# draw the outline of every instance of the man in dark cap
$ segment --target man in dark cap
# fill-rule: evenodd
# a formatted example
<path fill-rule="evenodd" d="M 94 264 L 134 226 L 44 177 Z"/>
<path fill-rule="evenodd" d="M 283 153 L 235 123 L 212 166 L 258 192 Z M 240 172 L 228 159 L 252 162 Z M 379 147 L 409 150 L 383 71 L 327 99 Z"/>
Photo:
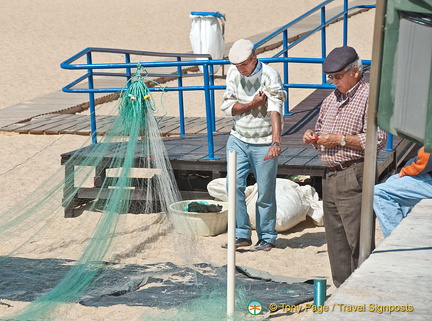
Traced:
<path fill-rule="evenodd" d="M 317 149 L 321 161 L 326 167 L 322 182 L 324 218 L 328 251 L 334 285 L 338 287 L 345 281 L 358 266 L 360 225 L 364 157 L 366 142 L 367 116 L 369 89 L 369 85 L 363 76 L 363 65 L 355 49 L 349 46 L 337 47 L 329 53 L 323 64 L 323 71 L 337 88 L 322 102 L 315 130 L 308 130 L 304 133 L 303 140 L 304 144 L 311 144 Z M 378 141 L 377 148 L 381 149 L 386 145 L 387 137 L 385 132 L 378 129 Z"/>
<path fill-rule="evenodd" d="M 278 164 L 278 157 L 281 152 L 282 105 L 286 98 L 286 93 L 283 88 L 280 76 L 275 69 L 259 61 L 256 56 L 253 44 L 250 40 L 240 39 L 235 42 L 229 52 L 229 59 L 232 64 L 227 72 L 226 87 L 221 108 L 227 116 L 233 116 L 233 127 L 227 142 L 226 151 L 237 151 L 236 212 L 236 248 L 252 245 L 252 230 L 245 199 L 245 192 L 248 174 L 252 169 L 258 188 L 258 196 L 255 210 L 257 242 L 251 249 L 258 251 L 269 251 L 274 248 L 277 236 L 276 225 L 276 180 Z"/>

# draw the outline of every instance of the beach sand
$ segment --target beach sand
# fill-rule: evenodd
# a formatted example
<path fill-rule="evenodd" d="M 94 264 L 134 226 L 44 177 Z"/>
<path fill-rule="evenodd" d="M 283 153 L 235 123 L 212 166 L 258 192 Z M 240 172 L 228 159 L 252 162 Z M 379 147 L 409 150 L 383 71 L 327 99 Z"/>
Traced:
<path fill-rule="evenodd" d="M 209 1 L 194 1 L 180 2 L 171 0 L 158 2 L 132 0 L 127 2 L 108 0 L 102 5 L 100 1 L 78 0 L 37 1 L 23 0 L 0 2 L 0 24 L 4 27 L 0 36 L 0 93 L 0 109 L 56 91 L 77 77 L 76 72 L 60 69 L 60 63 L 86 47 L 104 47 L 169 52 L 191 52 L 189 37 L 191 22 L 188 14 L 192 11 L 217 11 L 226 14 L 225 41 L 230 42 L 256 34 L 273 30 L 285 24 L 321 2 L 292 0 L 271 2 L 271 6 L 264 7 L 260 1 L 237 2 L 222 0 L 217 2 Z M 8 209 L 25 197 L 43 181 L 61 170 L 60 155 L 88 143 L 88 137 L 68 135 L 61 136 L 13 135 L 0 134 L 0 186 L 0 212 Z M 276 275 L 311 279 L 317 277 L 325 277 L 329 286 L 328 295 L 334 291 L 327 254 L 324 228 L 308 219 L 288 231 L 280 233 L 276 248 L 269 252 L 261 253 L 246 251 L 237 253 L 236 264 L 262 270 Z M 75 303 L 67 313 L 68 320 L 136 320 L 144 312 L 138 306 L 119 305 L 103 307 L 86 307 Z M 374 9 L 349 19 L 350 45 L 354 46 L 363 59 L 371 59 Z M 226 241 L 226 233 L 213 237 L 200 237 L 198 246 L 204 253 L 211 253 L 211 259 L 223 265 L 226 260 L 226 251 L 219 246 Z M 291 56 L 319 55 L 319 47 L 314 42 L 316 35 L 306 44 L 294 48 Z M 292 81 L 316 79 L 316 75 L 310 75 L 310 66 L 296 66 L 289 70 Z M 191 95 L 187 98 L 186 115 L 202 116 L 202 98 Z M 341 23 L 330 27 L 328 35 L 328 50 L 341 44 Z M 169 95 L 164 102 L 169 115 L 178 115 L 175 97 Z M 305 313 L 295 314 L 278 312 L 273 315 L 279 320 L 300 320 Z M 290 100 L 293 106 L 304 98 L 309 91 L 290 91 Z M 61 230 L 54 228 L 49 232 L 53 239 L 62 239 Z M 14 309 L 24 306 L 25 302 L 8 302 Z M 0 317 L 9 311 L 7 306 L 0 304 Z M 377 226 L 376 240 L 378 244 L 382 239 L 382 234 Z M 109 107 L 98 106 L 101 113 L 112 108 L 113 101 Z M 92 224 L 80 227 L 91 233 Z M 7 241 L 12 244 L 21 242 L 18 237 Z M 58 216 L 56 224 L 63 224 L 64 218 Z M 145 249 L 148 251 L 160 251 L 159 247 Z M 67 257 L 68 247 L 61 252 Z M 223 115 L 217 110 L 217 116 Z M 141 258 L 134 263 L 141 263 Z M 35 253 L 28 255 L 38 257 Z M 266 52 L 262 57 L 269 56 Z"/>

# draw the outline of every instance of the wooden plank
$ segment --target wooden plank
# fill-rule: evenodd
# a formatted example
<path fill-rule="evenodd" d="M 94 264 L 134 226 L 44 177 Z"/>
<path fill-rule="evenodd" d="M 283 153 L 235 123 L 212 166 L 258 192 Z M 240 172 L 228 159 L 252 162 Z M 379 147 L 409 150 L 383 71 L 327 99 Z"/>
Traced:
<path fill-rule="evenodd" d="M 51 130 L 58 130 L 58 134 L 68 134 L 87 135 L 87 136 L 91 135 L 91 129 L 90 118 L 87 114 L 84 119 L 74 123 L 70 126 L 62 129 L 58 129 L 56 128 Z M 110 128 L 114 121 L 115 117 L 107 115 L 103 115 L 99 116 L 96 116 L 96 120 L 97 132 L 98 135 L 106 135 L 106 130 Z M 50 134 L 50 130 L 46 130 L 46 134 Z"/>
<path fill-rule="evenodd" d="M 206 144 L 201 144 L 198 149 L 192 152 L 193 153 L 208 153 L 208 145 Z M 225 143 L 224 145 L 216 145 L 218 144 L 214 145 L 214 152 L 218 152 L 221 151 L 225 152 L 226 147 Z"/>
<path fill-rule="evenodd" d="M 172 120 L 169 124 L 164 124 L 164 127 L 162 128 L 164 135 L 170 136 L 171 135 L 180 135 L 180 122 L 178 118 Z M 185 117 L 184 121 L 185 125 L 185 132 L 189 129 L 188 126 L 189 122 L 192 122 L 200 118 L 198 117 Z"/>
<path fill-rule="evenodd" d="M 311 162 L 314 157 L 310 156 L 297 156 L 290 159 L 290 160 L 283 164 L 286 166 L 305 166 L 309 163 Z"/>
<path fill-rule="evenodd" d="M 115 191 L 114 187 L 109 189 L 107 188 L 87 188 L 79 188 L 77 194 L 77 198 L 82 199 L 97 199 L 95 198 L 104 199 L 109 199 Z M 129 189 L 129 200 L 136 201 L 142 201 L 147 199 L 147 191 L 144 189 Z"/>
<path fill-rule="evenodd" d="M 70 132 L 75 130 L 76 126 L 81 123 L 89 123 L 89 118 L 84 115 L 73 115 L 69 114 L 67 115 L 58 115 L 57 121 L 55 122 L 48 123 L 44 126 L 39 127 L 36 131 L 30 131 L 31 134 L 38 134 L 36 133 L 45 134 L 59 134 L 66 129 Z"/>
<path fill-rule="evenodd" d="M 318 156 L 317 154 L 315 157 L 311 159 L 311 160 L 307 165 L 311 166 L 322 167 L 323 167 L 323 165 Z"/>
<path fill-rule="evenodd" d="M 38 135 L 45 134 L 45 130 L 60 123 L 66 123 L 74 119 L 71 115 L 67 114 L 62 114 L 64 115 L 56 115 L 55 119 L 53 116 L 47 123 L 46 118 L 47 117 L 44 117 L 40 116 L 42 121 L 46 120 L 44 121 L 46 122 L 41 122 L 36 126 L 34 126 L 26 128 L 28 133 L 30 134 L 34 134 Z"/>
<path fill-rule="evenodd" d="M 75 120 L 64 124 L 63 128 L 59 127 L 54 127 L 45 131 L 46 134 L 51 134 L 56 132 L 59 134 L 69 134 L 86 135 L 90 135 L 91 131 L 90 116 L 86 115 L 80 115 L 83 116 L 79 118 L 75 118 Z M 105 134 L 107 129 L 112 125 L 115 119 L 115 116 L 107 115 L 96 116 L 97 134 L 101 135 Z"/>
<path fill-rule="evenodd" d="M 108 115 L 102 118 L 98 118 L 98 116 L 96 122 L 97 130 L 97 134 L 100 135 L 105 135 L 109 129 L 110 129 L 113 124 L 115 120 L 116 116 Z M 89 128 L 89 135 L 91 134 L 91 130 Z"/>
<path fill-rule="evenodd" d="M 316 157 L 318 153 L 316 149 L 314 148 L 312 148 L 308 147 L 310 148 L 305 148 L 303 151 L 299 152 L 298 156 L 303 157 Z"/>
<path fill-rule="evenodd" d="M 162 118 L 161 117 L 159 129 L 165 131 L 165 127 L 173 125 L 178 123 L 178 118 L 174 116 L 166 116 Z"/>
<path fill-rule="evenodd" d="M 32 131 L 29 133 L 34 134 L 60 134 L 62 130 L 68 129 L 67 133 L 74 132 L 75 126 L 77 123 L 82 122 L 88 122 L 88 119 L 84 116 L 80 115 L 80 117 L 73 117 L 76 115 L 63 115 L 67 117 L 65 117 L 61 119 L 59 116 L 58 120 L 60 121 L 50 123 L 45 126 L 38 128 L 38 131 Z"/>
<path fill-rule="evenodd" d="M 293 147 L 283 148 L 282 153 L 287 156 L 291 156 L 294 157 L 302 153 L 307 147 L 308 146 L 303 146 L 305 147 Z"/>
<path fill-rule="evenodd" d="M 174 148 L 170 149 L 169 154 L 169 158 L 175 160 L 181 159 L 192 152 L 193 151 L 199 148 L 199 146 L 193 145 L 183 145 L 183 143 L 180 147 L 178 144 L 177 148 Z"/>
<path fill-rule="evenodd" d="M 83 135 L 86 134 L 86 135 L 90 133 L 90 121 L 87 122 L 87 123 L 83 121 L 83 122 L 78 123 L 74 125 L 73 129 L 74 134 L 79 134 Z M 96 121 L 97 123 L 97 120 Z"/>
<path fill-rule="evenodd" d="M 40 127 L 38 126 L 42 126 L 48 122 L 55 121 L 59 118 L 57 114 L 48 114 L 50 115 L 45 115 L 36 117 L 26 122 L 12 124 L 4 127 L 3 126 L 2 131 L 11 131 L 19 133 L 28 133 L 30 129 L 31 130 Z"/>
<path fill-rule="evenodd" d="M 163 135 L 164 136 L 175 135 L 179 135 L 180 133 L 180 123 L 178 118 L 176 117 L 169 117 L 171 118 L 164 119 L 161 121 L 160 126 L 160 131 Z"/>
<path fill-rule="evenodd" d="M 233 124 L 233 121 L 231 117 L 221 117 L 216 119 L 216 127 L 217 131 L 222 132 L 230 132 L 232 128 Z"/>
<path fill-rule="evenodd" d="M 186 134 L 189 135 L 194 135 L 204 133 L 208 132 L 207 131 L 207 122 L 206 118 L 202 117 L 188 117 L 185 119 L 186 129 Z"/>

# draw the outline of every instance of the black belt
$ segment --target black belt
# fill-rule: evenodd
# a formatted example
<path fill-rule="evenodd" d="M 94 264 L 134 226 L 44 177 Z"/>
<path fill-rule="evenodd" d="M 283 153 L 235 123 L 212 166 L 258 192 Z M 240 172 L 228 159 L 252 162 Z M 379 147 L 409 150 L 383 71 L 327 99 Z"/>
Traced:
<path fill-rule="evenodd" d="M 359 163 L 365 162 L 363 158 L 360 159 L 352 160 L 345 162 L 341 164 L 339 164 L 334 167 L 328 167 L 326 168 L 330 171 L 340 171 L 349 167 L 354 164 Z"/>

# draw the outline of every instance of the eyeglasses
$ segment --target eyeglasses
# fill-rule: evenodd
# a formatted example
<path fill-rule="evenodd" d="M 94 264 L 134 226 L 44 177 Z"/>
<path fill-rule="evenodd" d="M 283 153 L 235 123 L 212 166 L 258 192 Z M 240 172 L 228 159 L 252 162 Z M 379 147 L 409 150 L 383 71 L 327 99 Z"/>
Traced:
<path fill-rule="evenodd" d="M 353 68 L 350 67 L 346 69 L 345 70 L 342 74 L 336 75 L 332 74 L 334 75 L 327 75 L 327 78 L 332 81 L 333 80 L 341 80 L 345 75 L 347 73 Z"/>

